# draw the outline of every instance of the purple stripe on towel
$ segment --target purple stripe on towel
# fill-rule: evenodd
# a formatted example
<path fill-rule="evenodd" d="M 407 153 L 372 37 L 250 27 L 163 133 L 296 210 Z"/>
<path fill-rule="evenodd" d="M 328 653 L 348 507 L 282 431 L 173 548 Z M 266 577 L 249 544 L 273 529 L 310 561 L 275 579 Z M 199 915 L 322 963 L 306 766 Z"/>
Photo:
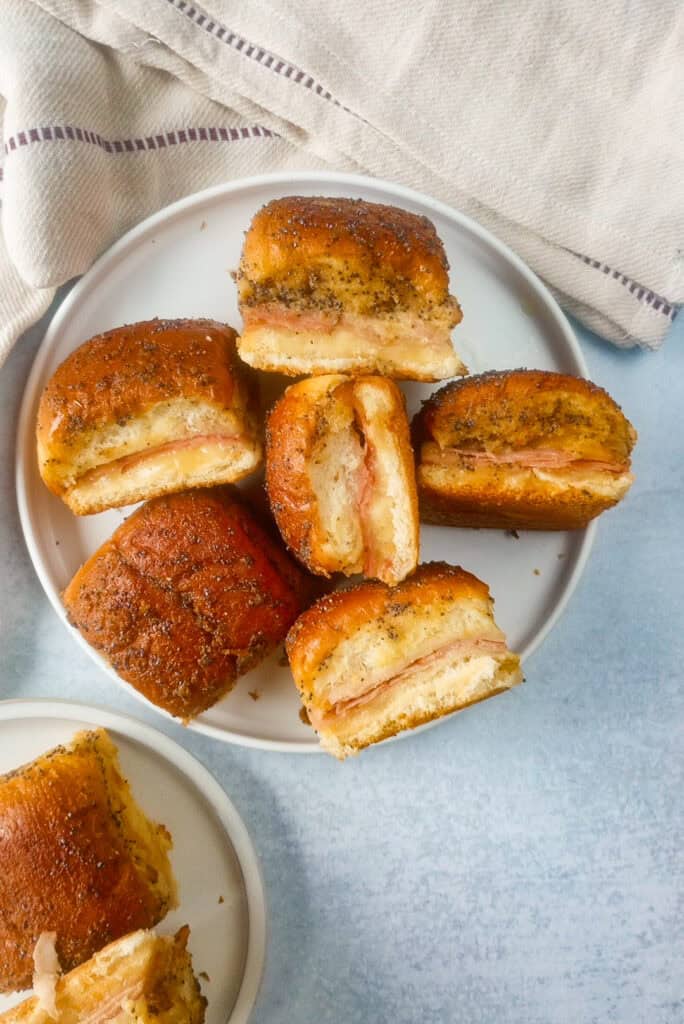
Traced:
<path fill-rule="evenodd" d="M 4 153 L 8 154 L 22 147 L 49 141 L 74 141 L 86 143 L 101 149 L 108 153 L 154 151 L 178 144 L 196 142 L 228 142 L 247 139 L 264 138 L 279 138 L 276 132 L 259 125 L 252 125 L 239 128 L 190 128 L 142 137 L 134 137 L 121 140 L 107 140 L 98 133 L 77 127 L 69 126 L 51 126 L 31 129 L 18 132 L 7 139 L 4 145 Z"/>
<path fill-rule="evenodd" d="M 355 116 L 353 112 L 337 100 L 305 71 L 279 58 L 262 47 L 229 30 L 226 26 L 212 20 L 196 7 L 188 7 L 185 0 L 167 0 L 172 6 L 199 27 L 247 58 L 283 77 L 291 80 L 314 92 L 326 101 Z"/>
<path fill-rule="evenodd" d="M 619 281 L 639 302 L 650 307 L 655 311 L 673 321 L 677 315 L 678 307 L 670 301 L 647 288 L 621 272 L 597 260 L 582 254 L 568 250 L 575 256 L 592 268 Z"/>

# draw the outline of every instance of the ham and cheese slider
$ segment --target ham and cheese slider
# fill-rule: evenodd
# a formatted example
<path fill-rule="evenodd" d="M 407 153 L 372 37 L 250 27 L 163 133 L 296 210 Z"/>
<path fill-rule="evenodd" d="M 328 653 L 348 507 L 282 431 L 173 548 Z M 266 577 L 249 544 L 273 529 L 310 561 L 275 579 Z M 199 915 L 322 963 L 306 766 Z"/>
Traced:
<path fill-rule="evenodd" d="M 417 564 L 419 527 L 414 465 L 403 395 L 393 380 L 372 376 L 353 378 L 341 375 L 324 375 L 291 385 L 270 412 L 266 434 L 266 482 L 272 510 L 281 534 L 294 554 L 313 572 L 325 576 L 338 572 L 348 575 L 359 573 L 394 584 L 410 573 Z"/>
<path fill-rule="evenodd" d="M 560 530 L 581 528 L 599 514 L 617 503 L 627 492 L 633 480 L 630 470 L 630 456 L 637 434 L 614 400 L 603 390 L 586 379 L 533 369 L 488 373 L 448 384 L 435 393 L 413 420 L 421 520 L 450 526 Z"/>
<path fill-rule="evenodd" d="M 259 525 L 233 488 L 226 487 L 186 492 L 155 499 L 138 508 L 76 574 L 62 596 L 69 620 L 93 648 L 106 658 L 118 674 L 153 703 L 185 722 L 208 708 L 234 687 L 237 678 L 252 669 L 280 643 L 309 598 L 305 574 L 290 560 L 282 546 Z"/>
<path fill-rule="evenodd" d="M 106 946 L 85 963 L 61 977 L 56 969 L 60 965 L 54 956 L 45 965 L 53 970 L 41 971 L 42 945 L 49 952 L 47 933 L 43 935 L 36 952 L 35 996 L 0 1015 L 0 1024 L 202 1024 L 205 1018 L 206 999 L 201 995 L 199 984 L 193 972 L 192 961 L 187 945 L 190 930 L 186 925 L 173 936 L 159 936 L 149 931 L 136 931 Z"/>
<path fill-rule="evenodd" d="M 345 198 L 291 196 L 270 202 L 256 214 L 247 233 L 237 276 L 239 306 L 244 325 L 238 344 L 241 357 L 252 366 L 293 376 L 333 373 L 380 373 L 394 378 L 428 381 L 441 380 L 466 371 L 452 347 L 451 330 L 463 318 L 457 301 L 449 293 L 448 264 L 444 249 L 432 223 L 426 218 L 395 207 Z"/>
<path fill-rule="evenodd" d="M 37 420 L 37 448 L 40 473 L 49 489 L 64 500 L 75 514 L 84 515 L 190 488 L 236 481 L 254 470 L 262 460 L 252 375 L 236 356 L 235 332 L 226 325 L 204 320 L 155 320 L 113 329 L 82 344 L 59 366 L 42 393 Z"/>
<path fill-rule="evenodd" d="M 71 970 L 110 942 L 138 928 L 148 928 L 160 921 L 177 903 L 176 885 L 168 856 L 172 841 L 164 826 L 150 821 L 135 801 L 126 780 L 122 776 L 115 745 L 103 729 L 77 734 L 69 745 L 58 747 L 0 778 L 0 992 L 29 988 L 32 980 L 34 947 L 42 933 L 55 933 L 58 958 L 64 970 Z"/>
<path fill-rule="evenodd" d="M 292 672 L 310 721 L 325 750 L 341 760 L 374 743 L 470 705 L 501 692 L 522 681 L 518 656 L 508 650 L 504 635 L 493 620 L 493 603 L 486 584 L 462 569 L 441 563 L 422 564 L 414 574 L 395 587 L 369 581 L 322 598 L 299 618 L 288 634 L 286 646 Z"/>

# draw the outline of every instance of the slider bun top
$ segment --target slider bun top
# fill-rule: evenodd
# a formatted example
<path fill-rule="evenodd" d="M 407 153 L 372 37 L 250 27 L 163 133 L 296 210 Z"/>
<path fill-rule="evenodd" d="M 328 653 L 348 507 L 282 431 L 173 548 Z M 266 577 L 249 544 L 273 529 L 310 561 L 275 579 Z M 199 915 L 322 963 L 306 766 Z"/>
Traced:
<path fill-rule="evenodd" d="M 81 344 L 57 369 L 42 392 L 37 419 L 37 445 L 40 474 L 49 489 L 69 502 L 69 494 L 88 473 L 132 455 L 153 455 L 157 447 L 201 435 L 242 435 L 245 445 L 255 448 L 254 465 L 260 454 L 255 423 L 255 397 L 251 374 L 237 358 L 234 329 L 211 320 L 153 320 L 112 329 Z M 128 502 L 150 497 L 167 490 L 162 482 L 152 493 L 124 494 Z M 76 512 L 100 511 L 100 507 L 75 508 Z"/>
<path fill-rule="evenodd" d="M 586 379 L 548 371 L 519 369 L 490 372 L 448 383 L 433 394 L 412 422 L 415 443 L 432 439 L 442 448 L 486 450 L 494 453 L 519 449 L 550 448 L 572 452 L 577 458 L 627 464 L 636 438 L 636 432 L 615 402 L 606 391 Z"/>
<path fill-rule="evenodd" d="M 376 622 L 381 633 L 384 623 L 389 644 L 397 644 L 397 638 L 393 636 L 393 623 L 400 619 L 409 624 L 412 616 L 427 611 L 439 617 L 439 607 L 462 601 L 472 602 L 479 615 L 472 621 L 476 632 L 483 617 L 491 619 L 493 604 L 488 587 L 484 582 L 460 567 L 440 562 L 422 563 L 412 575 L 393 588 L 376 581 L 365 581 L 347 590 L 341 590 L 321 598 L 298 618 L 287 637 L 286 648 L 295 679 L 305 681 L 315 693 L 318 675 L 323 683 L 327 660 L 345 638 L 352 636 L 362 626 L 370 622 Z"/>
<path fill-rule="evenodd" d="M 159 707 L 186 721 L 212 705 L 235 685 L 236 678 L 250 670 L 281 642 L 306 600 L 305 577 L 278 543 L 260 527 L 233 488 L 223 487 L 194 490 L 155 499 L 138 508 L 76 574 L 62 596 L 70 621 L 119 674 Z"/>
<path fill-rule="evenodd" d="M 457 304 L 449 298 L 448 263 L 443 246 L 432 223 L 426 218 L 389 205 L 370 203 L 360 199 L 293 196 L 271 201 L 256 214 L 246 235 L 238 280 L 239 301 L 246 306 L 274 299 L 288 303 L 315 292 L 319 283 L 326 284 L 329 299 L 343 302 L 346 310 L 371 315 L 386 312 L 398 304 L 415 308 L 428 308 L 446 303 L 453 304 L 454 324 L 461 319 Z M 322 282 L 311 276 L 312 267 L 318 265 Z"/>

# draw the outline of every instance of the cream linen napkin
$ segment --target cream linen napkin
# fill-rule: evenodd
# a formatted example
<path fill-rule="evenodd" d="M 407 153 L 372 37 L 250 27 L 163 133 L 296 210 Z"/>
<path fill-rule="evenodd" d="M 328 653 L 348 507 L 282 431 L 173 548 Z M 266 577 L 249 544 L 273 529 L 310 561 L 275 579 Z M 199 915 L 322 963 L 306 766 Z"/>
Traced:
<path fill-rule="evenodd" d="M 569 311 L 618 345 L 659 345 L 684 297 L 684 146 L 681 128 L 684 54 L 684 8 L 679 1 L 575 0 L 570 6 L 537 0 L 457 0 L 408 5 L 402 0 L 272 0 L 208 0 L 201 5 L 182 0 L 4 0 L 0 30 L 0 91 L 4 143 L 0 267 L 0 359 L 23 329 L 47 307 L 57 285 L 82 272 L 126 229 L 175 198 L 220 181 L 266 171 L 325 167 L 363 172 L 411 185 L 469 213 L 511 245 L 546 280 Z"/>

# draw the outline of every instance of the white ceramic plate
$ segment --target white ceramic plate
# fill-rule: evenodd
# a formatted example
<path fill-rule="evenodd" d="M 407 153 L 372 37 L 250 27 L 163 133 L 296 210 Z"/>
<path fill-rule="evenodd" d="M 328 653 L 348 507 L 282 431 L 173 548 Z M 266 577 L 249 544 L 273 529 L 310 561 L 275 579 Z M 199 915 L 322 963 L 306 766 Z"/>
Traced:
<path fill-rule="evenodd" d="M 234 806 L 208 771 L 179 745 L 148 726 L 99 708 L 59 701 L 18 701 L 0 702 L 0 775 L 25 763 L 59 744 L 69 742 L 77 731 L 99 725 L 107 729 L 118 749 L 123 771 L 139 804 L 152 819 L 164 822 L 173 836 L 172 866 L 179 885 L 179 907 L 156 926 L 160 934 L 172 934 L 185 923 L 191 926 L 190 946 L 195 973 L 206 972 L 209 980 L 200 980 L 208 1002 L 206 1024 L 246 1024 L 253 1008 L 263 971 L 266 930 L 265 900 L 259 865 L 249 836 Z M 29 992 L 0 997 L 0 1013 L 24 999 Z"/>
<path fill-rule="evenodd" d="M 455 344 L 472 372 L 519 367 L 538 368 L 587 375 L 586 365 L 568 322 L 543 284 L 510 250 L 474 222 L 442 204 L 401 187 L 363 177 L 314 172 L 247 179 L 205 191 L 174 204 L 137 226 L 102 256 L 61 305 L 38 352 L 25 392 L 18 433 L 17 486 L 20 515 L 29 552 L 45 591 L 61 619 L 67 623 L 59 595 L 78 568 L 117 527 L 129 510 L 117 510 L 77 519 L 39 480 L 35 455 L 34 428 L 38 400 L 44 384 L 67 355 L 86 339 L 114 326 L 155 317 L 211 317 L 239 326 L 235 287 L 229 274 L 238 264 L 243 235 L 255 211 L 274 197 L 290 194 L 320 194 L 350 196 L 394 204 L 431 217 L 444 243 L 451 267 L 452 289 L 463 307 L 464 319 L 454 333 Z M 518 540 L 499 532 L 423 527 L 421 560 L 441 559 L 462 565 L 489 583 L 496 602 L 496 614 L 512 648 L 527 657 L 552 627 L 574 587 L 590 550 L 594 529 L 573 533 L 521 533 Z M 251 746 L 290 751 L 317 751 L 315 734 L 299 721 L 299 699 L 287 670 L 275 657 L 242 679 L 233 692 L 193 722 L 191 727 L 215 737 Z M 403 384 L 411 414 L 437 385 Z M 72 630 L 74 637 L 119 685 L 125 685 L 97 654 Z M 258 702 L 249 697 L 249 691 L 261 694 Z"/>

